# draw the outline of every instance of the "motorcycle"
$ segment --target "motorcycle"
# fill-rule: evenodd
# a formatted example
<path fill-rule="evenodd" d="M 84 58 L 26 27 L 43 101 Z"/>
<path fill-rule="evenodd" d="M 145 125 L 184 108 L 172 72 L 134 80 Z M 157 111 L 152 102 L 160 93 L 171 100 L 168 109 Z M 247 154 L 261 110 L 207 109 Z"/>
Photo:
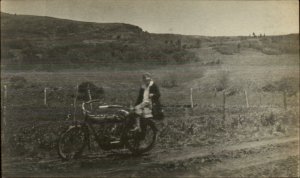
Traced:
<path fill-rule="evenodd" d="M 154 147 L 157 137 L 157 129 L 153 120 L 149 118 L 140 118 L 140 130 L 135 130 L 135 123 L 137 115 L 135 114 L 133 109 L 126 108 L 119 105 L 101 105 L 100 100 L 91 100 L 83 103 L 81 108 L 85 119 L 81 122 L 76 122 L 70 126 L 67 130 L 62 133 L 58 140 L 58 155 L 64 160 L 68 160 L 78 158 L 81 156 L 86 147 L 91 148 L 91 138 L 94 138 L 98 146 L 102 149 L 107 151 L 110 150 L 127 148 L 132 154 L 139 155 L 148 152 Z M 113 110 L 113 113 L 104 113 L 100 110 Z M 94 106 L 98 103 L 97 107 Z"/>

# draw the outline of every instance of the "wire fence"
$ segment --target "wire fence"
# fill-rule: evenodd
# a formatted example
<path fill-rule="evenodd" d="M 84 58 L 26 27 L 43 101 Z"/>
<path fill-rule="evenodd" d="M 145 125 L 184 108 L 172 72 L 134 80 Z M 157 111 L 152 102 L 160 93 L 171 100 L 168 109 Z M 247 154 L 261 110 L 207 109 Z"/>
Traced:
<path fill-rule="evenodd" d="M 268 108 L 276 108 L 282 111 L 297 107 L 299 109 L 299 92 L 292 94 L 285 91 L 281 92 L 250 92 L 246 90 L 233 93 L 226 91 L 216 92 L 218 91 L 202 91 L 197 88 L 193 88 L 177 91 L 169 89 L 161 88 L 161 101 L 167 117 L 182 116 L 218 114 L 224 122 L 227 114 L 231 114 L 235 112 L 246 112 L 253 108 L 256 111 Z M 83 100 L 74 100 L 77 98 L 78 86 L 60 87 L 45 87 L 41 85 L 32 87 L 16 88 L 5 85 L 1 88 L 2 124 L 2 128 L 11 127 L 16 123 L 15 121 L 21 122 L 26 125 L 41 123 L 50 121 L 55 122 L 68 122 L 72 120 L 82 119 L 82 112 L 80 112 L 80 107 Z M 139 88 L 122 87 L 124 88 L 104 87 L 104 95 L 100 98 L 104 104 L 118 104 L 126 107 L 133 106 L 138 94 Z M 94 97 L 91 92 L 92 99 L 99 99 Z"/>
<path fill-rule="evenodd" d="M 299 105 L 299 92 L 295 93 L 287 93 L 286 91 L 280 92 L 250 92 L 246 90 L 240 91 L 235 93 L 224 91 L 219 92 L 215 91 L 202 91 L 197 88 L 190 88 L 190 90 L 182 90 L 178 91 L 165 89 L 161 89 L 161 100 L 164 107 L 181 107 L 192 108 L 205 106 L 220 107 L 224 107 L 228 108 L 233 107 L 280 107 L 284 109 L 288 107 L 297 106 Z M 4 85 L 1 89 L 2 103 L 3 106 L 19 107 L 26 106 L 31 107 L 43 105 L 47 107 L 61 107 L 73 105 L 75 96 L 76 96 L 78 86 L 62 87 L 51 87 L 35 86 L 23 88 L 19 88 L 9 87 L 8 85 Z M 92 99 L 101 99 L 103 103 L 110 104 L 118 104 L 126 106 L 134 105 L 137 97 L 139 88 L 125 88 L 103 87 L 104 93 L 100 98 L 91 92 L 90 94 Z"/>

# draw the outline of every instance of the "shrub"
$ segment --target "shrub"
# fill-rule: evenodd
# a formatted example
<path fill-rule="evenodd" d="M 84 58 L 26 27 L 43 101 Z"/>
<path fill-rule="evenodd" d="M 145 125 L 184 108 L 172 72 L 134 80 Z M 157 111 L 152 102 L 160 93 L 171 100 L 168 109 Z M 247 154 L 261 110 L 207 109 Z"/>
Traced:
<path fill-rule="evenodd" d="M 262 90 L 265 92 L 272 92 L 277 90 L 276 86 L 275 86 L 272 84 L 268 84 L 264 86 L 263 85 Z"/>
<path fill-rule="evenodd" d="M 275 123 L 275 117 L 273 113 L 272 112 L 266 116 L 263 116 L 261 119 L 261 124 L 264 126 L 273 126 Z"/>
<path fill-rule="evenodd" d="M 161 86 L 164 88 L 173 88 L 178 86 L 178 83 L 176 79 L 174 78 L 170 78 L 172 77 L 169 78 L 162 81 Z"/>
<path fill-rule="evenodd" d="M 217 91 L 221 91 L 225 90 L 228 86 L 229 78 L 229 73 L 225 71 L 221 71 L 218 75 L 217 78 L 218 82 L 217 80 L 216 89 Z"/>
<path fill-rule="evenodd" d="M 10 78 L 10 81 L 11 87 L 15 89 L 24 88 L 27 83 L 27 81 L 24 77 L 18 76 L 14 76 Z"/>
<path fill-rule="evenodd" d="M 222 45 L 214 47 L 213 49 L 222 54 L 227 55 L 234 55 L 232 54 L 237 53 L 239 52 L 239 48 L 238 47 L 234 45 L 235 46 L 231 45 L 227 44 L 228 45 Z"/>
<path fill-rule="evenodd" d="M 286 91 L 290 94 L 295 94 L 299 89 L 299 80 L 297 78 L 289 77 L 287 78 L 283 78 L 279 80 L 268 84 L 262 87 L 262 90 L 266 92 L 270 92 L 279 91 L 281 92 Z"/>
<path fill-rule="evenodd" d="M 90 99 L 89 96 L 88 90 L 90 90 L 91 98 L 94 99 L 99 99 L 103 97 L 104 97 L 104 89 L 101 87 L 99 87 L 92 83 L 87 81 L 82 83 L 78 86 L 78 94 L 77 98 L 80 100 L 88 101 Z"/>
<path fill-rule="evenodd" d="M 264 54 L 271 55 L 278 55 L 282 53 L 280 50 L 269 48 L 264 48 L 261 50 Z"/>

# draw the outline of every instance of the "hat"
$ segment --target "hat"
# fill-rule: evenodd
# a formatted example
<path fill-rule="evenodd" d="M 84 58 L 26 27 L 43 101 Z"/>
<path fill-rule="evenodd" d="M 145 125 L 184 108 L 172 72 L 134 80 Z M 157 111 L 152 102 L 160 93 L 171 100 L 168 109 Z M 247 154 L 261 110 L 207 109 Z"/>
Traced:
<path fill-rule="evenodd" d="M 151 74 L 149 73 L 144 73 L 143 75 L 143 79 L 147 80 L 151 80 Z"/>

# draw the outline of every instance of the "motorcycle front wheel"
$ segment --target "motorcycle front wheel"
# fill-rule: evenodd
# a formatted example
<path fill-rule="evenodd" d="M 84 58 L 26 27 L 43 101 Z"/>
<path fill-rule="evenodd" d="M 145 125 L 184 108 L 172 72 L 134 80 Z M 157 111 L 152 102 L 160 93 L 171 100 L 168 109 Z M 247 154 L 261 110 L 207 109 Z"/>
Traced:
<path fill-rule="evenodd" d="M 87 144 L 87 140 L 85 130 L 81 125 L 77 126 L 72 126 L 63 133 L 60 137 L 58 141 L 58 153 L 60 157 L 64 160 L 68 160 L 78 158 L 82 153 L 84 149 Z"/>
<path fill-rule="evenodd" d="M 125 145 L 133 154 L 137 155 L 142 154 L 151 150 L 154 146 L 156 141 L 157 135 L 157 129 L 154 122 L 149 119 L 141 119 L 141 124 L 140 122 L 141 128 L 141 130 L 139 131 L 131 131 L 132 128 L 134 128 L 134 123 L 129 124 L 128 129 L 126 129 Z"/>

